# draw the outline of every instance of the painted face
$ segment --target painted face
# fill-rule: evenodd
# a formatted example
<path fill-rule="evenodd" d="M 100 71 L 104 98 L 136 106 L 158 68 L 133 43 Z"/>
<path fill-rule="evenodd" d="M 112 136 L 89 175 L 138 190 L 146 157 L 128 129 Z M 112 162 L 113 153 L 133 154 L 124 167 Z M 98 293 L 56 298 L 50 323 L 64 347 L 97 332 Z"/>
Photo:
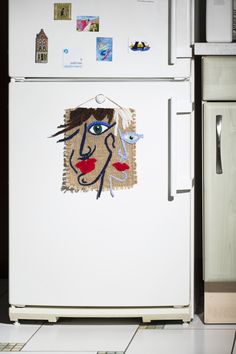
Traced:
<path fill-rule="evenodd" d="M 79 108 L 79 110 L 67 110 L 65 116 L 65 124 L 58 128 L 65 128 L 52 136 L 56 136 L 64 132 L 64 138 L 57 142 L 64 142 L 65 146 L 64 153 L 64 159 L 63 190 L 81 191 L 96 190 L 98 199 L 104 190 L 110 190 L 111 195 L 114 196 L 113 189 L 132 187 L 136 182 L 135 144 L 142 136 L 135 133 L 134 110 L 126 110 L 126 114 L 129 115 L 129 119 L 123 114 L 123 122 L 114 109 L 95 109 Z"/>
<path fill-rule="evenodd" d="M 110 124 L 106 118 L 102 121 L 96 119 L 95 117 L 91 116 L 87 121 L 83 123 L 79 131 L 72 139 L 70 149 L 69 163 L 71 168 L 76 176 L 77 182 L 80 186 L 91 186 L 91 189 L 97 189 L 99 192 L 98 198 L 99 197 L 103 188 L 105 174 L 110 161 L 111 161 L 115 147 L 114 127 L 116 123 L 112 120 Z"/>

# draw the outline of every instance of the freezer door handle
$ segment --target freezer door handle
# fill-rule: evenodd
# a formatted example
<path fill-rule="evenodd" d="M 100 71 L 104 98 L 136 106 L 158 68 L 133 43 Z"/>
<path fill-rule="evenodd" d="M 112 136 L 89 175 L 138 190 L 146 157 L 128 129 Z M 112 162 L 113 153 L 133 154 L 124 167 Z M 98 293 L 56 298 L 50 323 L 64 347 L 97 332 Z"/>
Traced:
<path fill-rule="evenodd" d="M 174 65 L 176 61 L 176 42 L 177 38 L 176 33 L 176 0 L 170 0 L 170 40 L 170 56 L 169 60 L 171 65 Z"/>
<path fill-rule="evenodd" d="M 216 173 L 219 174 L 223 174 L 222 166 L 221 149 L 221 144 L 222 126 L 222 115 L 216 115 Z"/>
<path fill-rule="evenodd" d="M 169 168 L 170 172 L 169 177 L 169 196 L 172 200 L 175 197 L 176 193 L 176 176 L 177 172 L 176 161 L 177 157 L 176 150 L 177 144 L 176 123 L 177 114 L 176 103 L 176 98 L 172 97 L 169 102 L 170 116 L 169 135 L 170 149 L 170 153 L 169 164 L 170 164 Z"/>

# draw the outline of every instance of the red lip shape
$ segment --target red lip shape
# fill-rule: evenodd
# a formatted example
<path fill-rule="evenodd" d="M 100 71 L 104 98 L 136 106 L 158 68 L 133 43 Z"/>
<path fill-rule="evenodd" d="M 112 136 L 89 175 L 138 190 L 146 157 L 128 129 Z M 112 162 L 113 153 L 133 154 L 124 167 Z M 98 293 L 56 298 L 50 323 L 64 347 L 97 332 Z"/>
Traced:
<path fill-rule="evenodd" d="M 124 171 L 130 168 L 129 165 L 128 165 L 125 163 L 117 162 L 111 165 L 119 171 Z"/>
<path fill-rule="evenodd" d="M 96 166 L 95 165 L 95 164 L 97 160 L 94 158 L 90 158 L 92 159 L 83 160 L 79 162 L 75 165 L 83 174 L 86 174 L 94 170 Z"/>

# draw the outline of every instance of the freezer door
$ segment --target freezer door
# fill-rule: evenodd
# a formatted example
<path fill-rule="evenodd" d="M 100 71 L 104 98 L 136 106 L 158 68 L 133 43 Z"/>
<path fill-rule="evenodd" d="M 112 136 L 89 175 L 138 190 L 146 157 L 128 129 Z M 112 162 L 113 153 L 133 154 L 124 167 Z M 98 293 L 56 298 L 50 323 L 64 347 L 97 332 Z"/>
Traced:
<path fill-rule="evenodd" d="M 186 0 L 128 0 L 88 0 L 70 0 L 71 8 L 64 7 L 52 0 L 9 0 L 9 54 L 10 60 L 9 64 L 10 76 L 15 77 L 190 77 L 191 38 L 191 25 L 192 1 Z M 92 31 L 86 31 L 85 21 Z M 36 36 L 40 34 L 36 44 Z"/>
<path fill-rule="evenodd" d="M 165 82 L 111 82 L 71 83 L 11 83 L 10 88 L 10 304 L 69 306 L 182 306 L 190 304 L 191 202 L 192 157 L 191 136 L 190 89 L 188 82 L 171 83 Z M 50 138 L 64 122 L 65 109 L 74 108 L 98 94 L 108 97 L 101 105 L 92 99 L 81 107 L 118 108 L 133 108 L 136 113 L 136 133 L 140 135 L 135 147 L 136 155 L 128 170 L 125 150 L 130 154 L 131 143 L 120 144 L 123 128 L 116 135 L 107 123 L 96 127 L 100 137 L 95 136 L 94 123 L 90 121 L 75 127 L 63 142 L 63 134 Z M 113 171 L 99 177 L 99 186 L 103 183 L 103 188 L 99 199 L 97 199 L 98 191 L 85 186 L 83 192 L 80 186 L 85 182 L 92 183 L 92 172 L 94 180 L 108 160 L 108 151 L 115 160 Z M 78 176 L 78 180 L 70 182 L 71 191 L 61 191 L 62 180 L 68 177 L 63 164 L 68 166 L 70 177 Z M 137 183 L 126 185 L 125 174 L 132 176 L 136 167 Z M 176 153 L 171 157 L 170 129 L 176 145 Z M 113 198 L 108 184 L 111 178 L 114 188 L 117 183 L 113 175 L 121 180 L 120 185 L 113 189 Z M 85 153 L 90 153 L 90 163 L 96 163 L 92 168 L 82 161 Z M 168 101 L 175 99 L 175 113 L 171 116 Z M 84 180 L 77 175 L 79 168 L 84 170 Z M 176 167 L 175 172 L 170 170 L 170 161 Z M 169 181 L 175 186 L 170 195 Z M 92 145 L 87 139 L 95 139 Z M 79 186 L 81 191 L 73 192 Z"/>
<path fill-rule="evenodd" d="M 205 272 L 204 270 L 205 281 L 235 281 L 236 277 L 236 190 L 236 103 L 229 102 L 225 103 L 205 103 L 204 106 L 204 216 L 204 240 Z"/>

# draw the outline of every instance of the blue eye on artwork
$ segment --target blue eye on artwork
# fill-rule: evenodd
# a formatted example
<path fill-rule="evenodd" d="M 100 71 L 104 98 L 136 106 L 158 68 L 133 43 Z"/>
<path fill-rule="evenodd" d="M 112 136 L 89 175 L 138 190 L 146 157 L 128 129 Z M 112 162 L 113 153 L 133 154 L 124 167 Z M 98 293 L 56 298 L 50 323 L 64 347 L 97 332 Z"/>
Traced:
<path fill-rule="evenodd" d="M 109 123 L 100 121 L 94 121 L 88 125 L 87 130 L 88 132 L 94 135 L 100 135 L 109 129 L 112 126 Z"/>
<path fill-rule="evenodd" d="M 121 135 L 121 139 L 130 144 L 134 144 L 141 138 L 143 138 L 143 134 L 139 134 L 132 132 L 128 132 L 126 133 L 125 133 Z"/>

